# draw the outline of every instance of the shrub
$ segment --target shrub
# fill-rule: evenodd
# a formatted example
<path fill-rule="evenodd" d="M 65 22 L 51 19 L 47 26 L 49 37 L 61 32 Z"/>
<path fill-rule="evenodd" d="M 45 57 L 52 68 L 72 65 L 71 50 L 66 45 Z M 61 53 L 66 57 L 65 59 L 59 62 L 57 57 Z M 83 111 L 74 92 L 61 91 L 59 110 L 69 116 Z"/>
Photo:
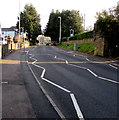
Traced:
<path fill-rule="evenodd" d="M 89 38 L 93 38 L 93 31 L 89 31 L 89 32 L 80 33 L 75 35 L 71 37 L 70 36 L 70 40 L 81 40 Z"/>

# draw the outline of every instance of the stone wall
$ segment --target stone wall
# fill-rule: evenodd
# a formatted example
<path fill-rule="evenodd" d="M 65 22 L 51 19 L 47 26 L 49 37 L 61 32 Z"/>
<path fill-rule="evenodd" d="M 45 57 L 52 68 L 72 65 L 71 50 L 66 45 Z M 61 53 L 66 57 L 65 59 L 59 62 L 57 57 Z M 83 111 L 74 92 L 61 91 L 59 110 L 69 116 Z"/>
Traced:
<path fill-rule="evenodd" d="M 96 38 L 95 42 L 94 40 L 95 46 L 94 51 L 94 55 L 103 56 L 104 56 L 105 43 L 105 39 L 100 37 Z"/>
<path fill-rule="evenodd" d="M 71 44 L 74 43 L 72 44 L 77 43 L 93 43 L 94 41 L 94 39 L 85 39 L 81 40 L 70 40 L 67 42 L 63 42 L 63 44 Z"/>

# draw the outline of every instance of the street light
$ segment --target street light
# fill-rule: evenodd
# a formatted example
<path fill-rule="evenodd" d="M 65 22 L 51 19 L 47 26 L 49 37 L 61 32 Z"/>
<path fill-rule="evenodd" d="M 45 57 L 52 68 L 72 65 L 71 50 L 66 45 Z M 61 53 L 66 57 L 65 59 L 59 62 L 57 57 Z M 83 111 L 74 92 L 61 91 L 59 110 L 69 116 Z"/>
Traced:
<path fill-rule="evenodd" d="M 57 17 L 60 19 L 60 25 L 59 36 L 59 43 L 61 43 L 61 17 Z"/>
<path fill-rule="evenodd" d="M 20 4 L 21 6 L 20 0 L 19 1 L 19 39 L 18 44 L 20 48 Z"/>

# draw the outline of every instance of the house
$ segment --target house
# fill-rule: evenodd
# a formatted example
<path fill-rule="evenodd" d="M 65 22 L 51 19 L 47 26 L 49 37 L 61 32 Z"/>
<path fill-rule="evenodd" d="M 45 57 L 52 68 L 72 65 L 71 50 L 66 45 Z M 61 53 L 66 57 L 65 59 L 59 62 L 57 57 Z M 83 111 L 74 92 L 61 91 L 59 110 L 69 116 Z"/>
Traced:
<path fill-rule="evenodd" d="M 5 38 L 7 36 L 12 36 L 14 38 L 16 34 L 16 28 L 17 27 L 13 26 L 9 28 L 4 28 L 0 29 L 2 30 L 2 37 Z"/>
<path fill-rule="evenodd" d="M 2 42 L 3 44 L 7 44 L 7 39 L 6 39 L 9 35 L 12 41 L 13 39 L 16 35 L 16 28 L 17 27 L 13 26 L 9 28 L 1 28 L 2 34 Z"/>

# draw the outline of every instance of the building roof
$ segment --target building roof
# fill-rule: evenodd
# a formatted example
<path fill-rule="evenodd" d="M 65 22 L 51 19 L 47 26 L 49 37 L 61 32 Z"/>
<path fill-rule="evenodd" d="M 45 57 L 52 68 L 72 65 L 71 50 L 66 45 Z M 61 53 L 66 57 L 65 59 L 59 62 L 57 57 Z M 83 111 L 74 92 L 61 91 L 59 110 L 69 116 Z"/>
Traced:
<path fill-rule="evenodd" d="M 14 26 L 13 26 L 9 28 L 1 28 L 2 31 L 15 31 L 16 27 Z"/>

